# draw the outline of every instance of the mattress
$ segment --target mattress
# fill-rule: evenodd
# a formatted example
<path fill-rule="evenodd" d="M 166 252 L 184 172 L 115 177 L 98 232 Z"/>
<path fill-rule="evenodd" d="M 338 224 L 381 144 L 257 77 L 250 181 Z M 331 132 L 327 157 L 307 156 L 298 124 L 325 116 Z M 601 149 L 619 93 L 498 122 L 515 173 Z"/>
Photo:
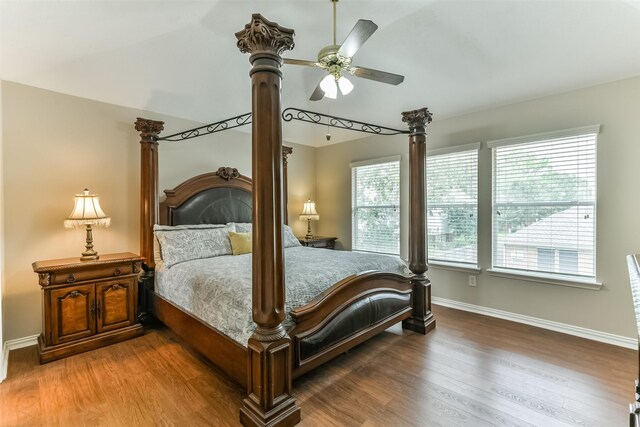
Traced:
<path fill-rule="evenodd" d="M 155 292 L 244 346 L 255 328 L 251 315 L 252 273 L 251 254 L 234 256 L 228 255 L 182 262 L 169 268 L 161 268 L 156 271 Z M 411 273 L 405 264 L 398 256 L 330 250 L 298 246 L 285 249 L 286 312 L 310 302 L 313 298 L 347 276 L 370 270 L 392 272 L 407 275 Z M 287 314 L 284 327 L 291 325 L 291 320 Z"/>

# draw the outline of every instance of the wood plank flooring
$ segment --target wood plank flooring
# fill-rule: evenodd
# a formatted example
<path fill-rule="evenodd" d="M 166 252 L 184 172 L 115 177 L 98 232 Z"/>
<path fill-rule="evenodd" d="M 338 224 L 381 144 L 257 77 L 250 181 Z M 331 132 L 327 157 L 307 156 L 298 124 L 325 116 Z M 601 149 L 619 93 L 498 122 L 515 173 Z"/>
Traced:
<path fill-rule="evenodd" d="M 436 306 L 437 329 L 426 336 L 404 331 L 396 326 L 295 382 L 294 391 L 302 410 L 302 426 L 627 426 L 628 403 L 632 401 L 637 359 L 636 352 L 528 326 Z M 5 426 L 212 426 L 238 425 L 238 411 L 244 392 L 208 362 L 182 344 L 176 336 L 166 329 L 153 329 L 142 337 L 44 365 L 38 365 L 35 346 L 11 352 L 8 378 L 0 386 L 0 425 Z"/>

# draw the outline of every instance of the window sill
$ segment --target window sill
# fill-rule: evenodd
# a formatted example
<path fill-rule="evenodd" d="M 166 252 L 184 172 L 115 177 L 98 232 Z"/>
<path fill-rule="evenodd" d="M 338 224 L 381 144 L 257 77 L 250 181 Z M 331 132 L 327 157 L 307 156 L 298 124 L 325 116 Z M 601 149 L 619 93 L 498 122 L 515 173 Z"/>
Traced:
<path fill-rule="evenodd" d="M 527 272 L 523 272 L 507 269 L 491 268 L 486 270 L 489 274 L 493 276 L 509 278 L 548 284 L 572 287 L 593 290 L 600 290 L 603 284 L 594 279 L 592 280 L 569 276 L 560 276 L 551 274 Z"/>
<path fill-rule="evenodd" d="M 451 270 L 456 271 L 465 272 L 477 274 L 481 273 L 481 268 L 468 264 L 457 263 L 437 261 L 430 261 L 427 266 L 439 269 Z"/>

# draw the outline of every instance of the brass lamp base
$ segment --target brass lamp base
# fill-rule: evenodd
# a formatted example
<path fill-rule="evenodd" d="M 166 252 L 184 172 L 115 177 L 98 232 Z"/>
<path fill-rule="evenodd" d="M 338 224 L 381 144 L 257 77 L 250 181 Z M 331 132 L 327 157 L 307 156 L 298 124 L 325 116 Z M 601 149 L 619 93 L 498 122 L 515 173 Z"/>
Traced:
<path fill-rule="evenodd" d="M 91 224 L 86 224 L 86 250 L 82 254 L 81 261 L 91 261 L 98 260 L 99 256 L 97 252 L 93 249 L 93 245 L 92 230 Z"/>
<path fill-rule="evenodd" d="M 97 260 L 99 259 L 99 255 L 97 255 L 97 253 L 94 255 L 84 255 L 88 253 L 86 252 L 82 252 L 83 256 L 79 259 L 82 261 L 90 261 Z"/>
<path fill-rule="evenodd" d="M 311 219 L 307 219 L 308 223 L 308 226 L 307 233 L 305 237 L 308 241 L 309 240 L 313 238 L 313 235 L 311 231 Z"/>

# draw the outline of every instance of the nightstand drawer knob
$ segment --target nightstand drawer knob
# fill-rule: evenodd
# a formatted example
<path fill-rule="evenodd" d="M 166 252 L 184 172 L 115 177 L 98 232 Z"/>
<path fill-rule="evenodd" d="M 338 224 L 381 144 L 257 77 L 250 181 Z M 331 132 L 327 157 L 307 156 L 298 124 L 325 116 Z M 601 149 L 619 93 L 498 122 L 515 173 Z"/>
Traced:
<path fill-rule="evenodd" d="M 121 270 L 118 268 L 116 268 L 114 272 L 114 275 L 117 276 L 121 274 Z"/>
<path fill-rule="evenodd" d="M 67 281 L 69 283 L 72 283 L 76 281 L 76 278 L 74 274 L 69 274 L 69 278 L 68 276 Z"/>

